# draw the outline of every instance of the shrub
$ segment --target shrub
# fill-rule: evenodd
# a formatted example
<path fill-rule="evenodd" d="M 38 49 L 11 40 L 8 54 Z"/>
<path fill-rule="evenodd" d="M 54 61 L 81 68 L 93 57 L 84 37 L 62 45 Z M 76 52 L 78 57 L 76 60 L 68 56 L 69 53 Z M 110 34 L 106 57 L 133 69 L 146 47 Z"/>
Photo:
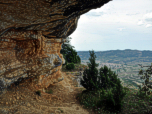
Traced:
<path fill-rule="evenodd" d="M 123 104 L 122 99 L 123 101 L 123 99 L 126 94 L 126 93 L 123 89 L 123 88 L 120 84 L 120 81 L 118 81 L 119 84 L 116 86 L 112 88 L 108 89 L 107 93 L 105 95 L 105 92 L 102 92 L 100 96 L 101 96 L 101 98 L 98 102 L 97 106 L 100 107 L 104 107 L 102 106 L 106 107 L 103 109 L 105 110 L 116 113 L 119 112 L 121 112 Z M 104 90 L 105 89 L 101 90 L 104 91 Z"/>
<path fill-rule="evenodd" d="M 91 63 L 88 64 L 89 68 L 90 69 L 85 69 L 83 75 L 84 75 L 83 78 L 85 80 L 81 80 L 80 82 L 83 87 L 87 89 L 82 92 L 82 94 L 83 94 L 87 93 L 92 92 L 92 94 L 99 92 L 99 96 L 101 96 L 99 102 L 95 105 L 101 106 L 101 103 L 103 107 L 103 101 L 105 104 L 106 109 L 112 112 L 121 111 L 122 101 L 123 98 L 126 94 L 122 85 L 120 79 L 118 79 L 116 74 L 109 69 L 108 68 L 107 66 L 104 66 L 104 68 L 101 67 L 99 73 L 100 76 L 98 76 L 98 72 L 97 68 L 94 68 L 99 65 L 95 63 L 95 59 L 96 57 L 93 52 L 91 53 L 90 51 L 91 58 L 89 58 L 89 59 Z M 94 105 L 88 104 L 92 101 L 88 102 L 85 102 L 85 105 L 90 107 Z M 108 92 L 105 94 L 104 90 Z M 101 91 L 102 90 L 101 94 L 99 91 Z M 98 77 L 98 81 L 97 79 Z"/>
<path fill-rule="evenodd" d="M 101 95 L 103 97 L 101 97 L 102 99 L 100 101 L 99 99 L 98 105 L 100 106 L 99 104 L 101 103 L 102 105 L 105 104 L 104 106 L 106 107 L 105 110 L 107 110 L 111 112 L 121 112 L 122 107 L 123 103 L 122 101 L 126 94 L 126 92 L 124 88 L 121 84 L 121 82 L 119 78 L 117 78 L 117 75 L 111 71 L 111 70 L 106 67 L 108 66 L 104 66 L 104 68 L 101 68 L 100 71 L 100 77 L 99 77 L 102 83 L 99 84 L 99 88 L 102 88 L 102 92 L 103 91 Z M 104 94 L 105 89 L 107 91 L 106 95 L 104 95 L 105 93 Z M 102 100 L 104 99 L 102 98 L 107 99 L 106 100 Z M 102 102 L 104 101 L 104 103 Z"/>
<path fill-rule="evenodd" d="M 41 96 L 41 91 L 36 91 L 36 94 L 40 96 Z"/>
<path fill-rule="evenodd" d="M 145 76 L 143 74 L 143 70 L 140 69 L 138 76 L 139 75 L 143 75 L 143 76 L 139 78 L 141 79 L 145 79 L 146 77 L 145 83 L 142 83 L 143 87 L 141 89 L 141 85 L 138 85 L 140 94 L 142 97 L 143 90 L 145 94 L 144 96 L 150 95 L 150 90 L 148 89 L 152 89 L 152 84 L 150 83 L 149 82 L 149 78 L 151 77 L 152 71 L 152 62 L 150 67 L 149 65 L 150 68 L 147 69 L 146 72 L 145 74 L 144 72 Z M 142 67 L 141 64 L 140 66 Z M 145 65 L 144 67 L 146 67 Z M 148 66 L 147 65 L 147 67 L 148 67 Z"/>
<path fill-rule="evenodd" d="M 71 70 L 75 68 L 75 67 L 74 63 L 70 63 L 66 65 L 66 69 L 69 70 Z"/>

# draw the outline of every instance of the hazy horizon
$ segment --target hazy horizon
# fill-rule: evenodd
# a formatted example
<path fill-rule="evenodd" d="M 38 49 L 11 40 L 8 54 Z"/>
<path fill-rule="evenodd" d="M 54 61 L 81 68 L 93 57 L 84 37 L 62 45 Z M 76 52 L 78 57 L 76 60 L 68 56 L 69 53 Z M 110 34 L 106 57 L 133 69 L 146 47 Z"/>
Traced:
<path fill-rule="evenodd" d="M 103 51 L 113 51 L 111 50 L 94 50 L 94 52 Z M 89 51 L 89 50 L 76 50 L 77 52 L 80 51 Z M 152 51 L 152 50 L 138 50 L 139 51 Z M 138 49 L 129 49 L 132 50 L 136 50 Z M 127 49 L 122 49 L 124 50 L 120 50 L 123 51 Z M 119 50 L 121 49 L 116 49 Z M 90 50 L 90 52 L 91 51 L 93 50 Z"/>
<path fill-rule="evenodd" d="M 71 37 L 71 45 L 75 47 L 74 49 L 78 51 L 84 51 L 82 50 L 88 51 L 93 49 L 95 51 L 116 50 L 118 49 L 121 50 L 129 49 L 134 50 L 152 50 L 152 9 L 151 4 L 152 6 L 152 0 L 115 0 L 111 1 L 99 8 L 90 10 L 90 11 L 80 16 L 80 18 L 78 22 L 76 30 L 68 37 Z"/>

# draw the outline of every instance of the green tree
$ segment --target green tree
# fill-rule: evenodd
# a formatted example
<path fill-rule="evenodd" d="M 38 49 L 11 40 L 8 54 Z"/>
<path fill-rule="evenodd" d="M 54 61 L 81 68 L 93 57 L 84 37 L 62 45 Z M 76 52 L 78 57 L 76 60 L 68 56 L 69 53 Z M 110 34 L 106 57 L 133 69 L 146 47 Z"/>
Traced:
<path fill-rule="evenodd" d="M 139 91 L 141 95 L 142 91 L 144 91 L 144 95 L 148 95 L 152 92 L 149 91 L 152 89 L 152 84 L 149 79 L 151 77 L 152 71 L 152 64 L 151 62 L 151 66 L 143 66 L 139 64 L 141 67 L 151 67 L 147 69 L 145 74 L 144 71 L 145 70 L 140 69 L 140 70 L 138 75 L 142 75 L 143 76 L 139 78 L 141 79 L 145 79 L 145 84 L 144 82 L 142 83 L 143 87 L 141 89 L 141 85 L 138 85 L 140 91 Z M 144 73 L 144 74 L 143 75 L 143 73 Z"/>
<path fill-rule="evenodd" d="M 72 44 L 69 44 L 70 41 L 68 40 L 72 38 L 68 37 L 66 38 L 66 42 L 62 44 L 62 48 L 60 52 L 63 56 L 65 60 L 65 64 L 62 65 L 67 65 L 67 63 L 81 63 L 81 59 L 80 58 L 77 54 L 77 53 L 73 48 L 75 47 L 70 45 Z"/>
<path fill-rule="evenodd" d="M 105 103 L 105 108 L 106 106 L 105 110 L 107 110 L 111 112 L 114 112 L 121 111 L 123 103 L 122 100 L 126 94 L 126 93 L 123 86 L 122 87 L 120 79 L 117 76 L 115 72 L 111 71 L 111 69 L 104 65 L 104 68 L 101 67 L 99 71 L 99 75 L 100 75 L 99 79 L 100 79 L 102 83 L 99 84 L 99 88 L 101 88 L 98 90 L 106 90 L 107 92 L 107 96 L 106 94 L 105 99 L 107 99 Z M 102 99 L 100 103 L 99 101 L 99 105 L 100 107 L 103 103 L 102 102 Z"/>
<path fill-rule="evenodd" d="M 87 91 L 97 90 L 98 88 L 98 86 L 100 82 L 98 81 L 97 80 L 98 74 L 98 70 L 99 69 L 95 68 L 99 66 L 99 64 L 96 64 L 95 61 L 96 55 L 94 55 L 94 51 L 91 52 L 89 51 L 91 57 L 89 58 L 90 62 L 89 64 L 87 61 L 87 64 L 89 68 L 90 69 L 85 69 L 83 73 L 83 79 L 85 80 L 80 80 L 81 85 L 85 88 L 86 88 Z"/>
<path fill-rule="evenodd" d="M 73 49 L 68 47 L 68 54 L 66 55 L 66 59 L 68 63 L 81 63 L 80 57 L 78 56 L 76 51 Z"/>
<path fill-rule="evenodd" d="M 70 48 L 74 48 L 74 46 L 71 46 L 69 38 L 70 39 L 72 38 L 68 37 L 66 38 L 66 42 L 63 43 L 61 47 L 63 48 L 60 50 L 60 52 L 63 56 L 63 57 L 65 60 L 65 64 L 62 65 L 64 65 L 68 64 L 67 63 L 66 55 L 69 53 L 68 50 Z"/>
<path fill-rule="evenodd" d="M 97 104 L 97 107 L 101 107 L 103 104 L 104 101 L 105 103 L 105 109 L 106 109 L 112 112 L 113 111 L 120 111 L 122 106 L 122 100 L 123 98 L 126 94 L 122 85 L 120 79 L 118 79 L 116 74 L 110 69 L 108 69 L 108 67 L 104 65 L 104 69 L 102 66 L 99 70 L 99 75 L 96 66 L 97 68 L 99 64 L 96 64 L 95 61 L 96 55 L 95 57 L 94 51 L 90 52 L 89 50 L 91 58 L 89 58 L 90 62 L 88 65 L 89 69 L 85 69 L 83 75 L 83 81 L 81 78 L 80 82 L 83 87 L 87 89 L 83 91 L 82 90 L 82 94 L 92 92 L 90 93 L 94 94 L 99 92 L 100 97 L 101 96 L 104 96 L 99 98 L 100 99 Z M 105 93 L 104 91 L 108 91 L 107 92 L 105 95 L 101 95 Z M 105 100 L 106 99 L 108 100 Z"/>
<path fill-rule="evenodd" d="M 100 68 L 99 73 L 100 77 L 99 77 L 102 82 L 102 83 L 99 85 L 101 89 L 102 88 L 107 89 L 105 90 L 112 88 L 110 87 L 114 87 L 117 81 L 117 76 L 115 72 L 111 71 L 110 67 L 108 70 L 108 67 L 104 65 L 104 69 L 103 67 Z"/>

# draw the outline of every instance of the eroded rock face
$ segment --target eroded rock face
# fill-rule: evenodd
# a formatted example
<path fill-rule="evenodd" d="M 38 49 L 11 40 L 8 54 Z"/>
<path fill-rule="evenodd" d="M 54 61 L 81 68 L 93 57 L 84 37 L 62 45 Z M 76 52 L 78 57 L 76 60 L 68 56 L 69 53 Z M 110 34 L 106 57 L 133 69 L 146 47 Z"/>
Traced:
<path fill-rule="evenodd" d="M 0 29 L 1 33 L 2 33 L 12 27 L 16 29 L 23 30 L 31 30 L 42 31 L 42 35 L 48 38 L 65 38 L 67 37 L 74 32 L 77 26 L 77 22 L 81 15 L 91 10 L 91 9 L 95 9 L 100 7 L 112 0 L 28 0 L 30 1 L 24 0 L 0 0 L 0 24 Z"/>
<path fill-rule="evenodd" d="M 60 53 L 62 43 L 65 42 L 65 38 L 73 33 L 77 27 L 77 22 L 81 15 L 93 9 L 98 8 L 112 0 L 28 0 L 30 1 L 24 0 L 0 0 L 0 60 L 0 86 L 2 90 L 10 85 L 20 78 L 31 77 L 38 77 L 38 84 L 43 88 L 48 86 L 52 83 L 55 83 L 63 80 L 60 69 L 62 68 L 62 64 L 65 62 L 63 57 Z"/>
<path fill-rule="evenodd" d="M 13 31 L 3 37 L 1 42 L 0 43 L 1 47 L 0 54 L 0 66 L 1 70 L 0 75 L 0 86 L 4 88 L 8 86 L 9 86 L 20 78 L 31 77 L 38 77 L 38 83 L 41 87 L 45 87 L 50 85 L 51 84 L 59 81 L 60 80 L 64 79 L 62 78 L 60 69 L 62 68 L 62 64 L 65 62 L 63 57 L 60 53 L 62 41 L 61 39 L 47 39 L 42 35 L 41 31 L 38 31 L 37 34 L 33 34 L 34 33 L 30 31 L 20 32 L 15 30 Z M 33 38 L 28 35 L 33 35 Z M 2 48 L 5 47 L 4 49 Z"/>

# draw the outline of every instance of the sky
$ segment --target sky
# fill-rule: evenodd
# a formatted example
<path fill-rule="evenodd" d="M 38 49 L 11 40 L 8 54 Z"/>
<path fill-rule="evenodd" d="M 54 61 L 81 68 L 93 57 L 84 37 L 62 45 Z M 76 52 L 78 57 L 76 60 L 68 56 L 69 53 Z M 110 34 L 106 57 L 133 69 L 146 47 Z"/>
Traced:
<path fill-rule="evenodd" d="M 93 51 L 91 50 L 97 51 L 120 50 L 130 49 L 133 50 L 138 50 L 142 51 L 144 50 L 148 50 L 152 51 L 152 0 L 113 0 L 101 7 L 96 9 L 93 9 L 86 13 L 80 16 L 80 18 L 78 22 L 76 30 L 68 37 L 71 37 L 70 44 L 76 48 L 73 48 L 77 51 Z"/>

